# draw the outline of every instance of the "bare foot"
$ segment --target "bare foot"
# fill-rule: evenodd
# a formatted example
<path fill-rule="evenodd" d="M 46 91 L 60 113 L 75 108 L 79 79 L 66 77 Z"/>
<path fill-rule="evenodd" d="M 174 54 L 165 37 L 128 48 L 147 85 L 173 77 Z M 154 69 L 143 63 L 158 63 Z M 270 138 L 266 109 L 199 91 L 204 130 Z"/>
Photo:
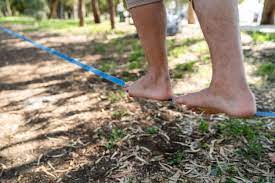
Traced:
<path fill-rule="evenodd" d="M 150 72 L 129 86 L 124 89 L 128 92 L 129 96 L 134 97 L 150 99 L 163 101 L 170 100 L 172 97 L 172 93 L 170 81 L 170 78 L 168 74 L 161 75 L 160 73 L 159 75 L 151 74 Z"/>
<path fill-rule="evenodd" d="M 196 93 L 189 94 L 175 98 L 176 103 L 185 105 L 189 108 L 193 108 L 205 111 L 207 113 L 225 113 L 231 116 L 238 117 L 249 117 L 255 115 L 256 111 L 256 106 L 254 96 L 248 88 L 244 89 L 234 90 L 232 88 L 228 88 L 223 91 L 219 89 L 210 87 L 210 88 L 201 91 Z"/>

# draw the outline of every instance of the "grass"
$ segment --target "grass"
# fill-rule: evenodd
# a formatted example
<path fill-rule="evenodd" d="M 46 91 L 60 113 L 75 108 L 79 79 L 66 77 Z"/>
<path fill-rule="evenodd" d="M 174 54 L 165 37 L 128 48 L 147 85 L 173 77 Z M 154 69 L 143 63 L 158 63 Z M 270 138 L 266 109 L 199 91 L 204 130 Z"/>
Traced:
<path fill-rule="evenodd" d="M 209 128 L 209 127 L 208 123 L 204 120 L 201 120 L 198 128 L 201 133 L 207 133 Z"/>
<path fill-rule="evenodd" d="M 214 163 L 211 167 L 211 172 L 209 173 L 213 176 L 218 177 L 226 176 L 229 177 L 233 177 L 237 175 L 238 175 L 238 170 L 236 166 L 235 168 L 235 165 L 224 163 Z"/>
<path fill-rule="evenodd" d="M 111 131 L 110 136 L 108 142 L 105 146 L 107 149 L 112 149 L 118 141 L 124 137 L 125 137 L 126 133 L 121 129 L 117 128 L 113 128 Z"/>
<path fill-rule="evenodd" d="M 117 92 L 110 91 L 112 92 L 108 92 L 107 96 L 109 101 L 112 103 L 115 103 L 125 99 L 126 95 L 124 91 L 120 90 L 115 91 Z"/>
<path fill-rule="evenodd" d="M 154 126 L 153 126 L 146 128 L 146 131 L 145 129 L 146 133 L 147 133 L 151 135 L 153 135 L 158 134 L 159 130 L 159 128 Z"/>
<path fill-rule="evenodd" d="M 198 38 L 189 38 L 185 39 L 171 39 L 167 41 L 168 53 L 169 60 L 172 60 L 180 57 L 190 51 L 190 52 L 195 50 L 198 51 L 208 51 L 207 48 L 207 46 L 205 42 Z M 192 48 L 193 47 L 195 48 Z"/>
<path fill-rule="evenodd" d="M 15 17 L 0 17 L 0 23 L 6 25 L 4 26 L 19 25 L 25 25 L 28 27 L 25 27 L 23 31 L 26 32 L 41 31 L 45 31 L 50 32 L 48 31 L 60 32 L 60 33 L 64 32 L 68 32 L 76 34 L 81 34 L 84 32 L 90 35 L 94 35 L 103 34 L 105 35 L 110 33 L 114 33 L 118 35 L 124 34 L 125 30 L 121 29 L 111 30 L 111 25 L 110 27 L 109 21 L 105 20 L 100 24 L 95 24 L 90 20 L 87 18 L 85 22 L 86 25 L 83 27 L 79 27 L 79 21 L 76 19 L 56 19 L 36 21 L 35 19 L 31 17 L 22 16 L 19 16 Z"/>
<path fill-rule="evenodd" d="M 172 154 L 172 155 L 168 160 L 168 164 L 173 166 L 175 165 L 179 165 L 185 158 L 185 156 L 183 152 L 179 151 L 176 152 Z"/>
<path fill-rule="evenodd" d="M 172 77 L 175 78 L 180 79 L 187 73 L 192 73 L 197 71 L 198 69 L 199 68 L 195 65 L 196 61 L 192 61 L 194 62 L 190 62 L 176 65 L 175 69 L 173 69 L 172 73 Z"/>
<path fill-rule="evenodd" d="M 210 142 L 215 139 L 224 141 L 215 143 L 213 157 L 220 158 L 219 153 L 219 146 L 227 148 L 228 145 L 238 151 L 232 155 L 232 159 L 219 159 L 223 163 L 212 166 L 216 176 L 227 177 L 226 182 L 230 183 L 235 181 L 236 173 L 239 169 L 242 173 L 242 160 L 248 162 L 252 159 L 257 160 L 263 160 L 262 158 L 266 153 L 267 149 L 263 142 L 263 135 L 266 136 L 265 129 L 256 123 L 249 123 L 249 120 L 231 119 L 224 121 L 219 121 L 217 126 L 207 120 L 201 119 L 198 124 L 196 119 L 192 119 L 182 115 L 183 119 L 192 121 L 192 134 L 185 133 L 182 141 L 182 130 L 187 131 L 185 127 L 185 120 L 176 121 L 181 125 L 176 126 L 174 121 L 169 120 L 173 126 L 172 136 L 169 130 L 167 134 L 174 141 L 178 141 L 189 145 L 201 138 L 204 138 L 198 145 L 199 152 L 193 153 L 189 152 L 189 149 L 182 148 L 178 144 L 176 149 L 172 151 L 164 149 L 160 143 L 160 147 L 148 147 L 151 151 L 164 152 L 161 155 L 166 158 L 168 164 L 172 166 L 177 166 L 183 168 L 189 161 L 193 161 L 205 167 L 211 165 L 212 161 L 208 161 L 205 157 L 209 152 L 212 147 Z M 98 68 L 106 72 L 116 72 L 114 68 L 118 68 L 117 75 L 127 81 L 135 80 L 142 74 L 142 70 L 145 66 L 145 57 L 138 39 L 130 35 L 122 36 L 123 32 L 117 31 L 109 31 L 108 25 L 97 26 L 92 24 L 87 26 L 87 28 L 78 28 L 78 22 L 60 22 L 53 20 L 52 24 L 66 24 L 64 29 L 61 25 L 55 26 L 60 30 L 68 31 L 68 29 L 89 31 L 89 33 L 97 35 L 97 31 L 103 34 L 107 31 L 106 37 L 101 37 L 92 42 L 88 53 L 97 54 L 101 54 L 101 60 L 98 64 Z M 122 90 L 110 91 L 108 86 L 109 91 L 103 92 L 104 98 L 108 100 L 104 109 L 110 115 L 105 117 L 108 125 L 113 126 L 121 120 L 127 116 L 127 124 L 129 119 L 129 125 L 132 125 L 132 121 L 142 121 L 140 127 L 143 128 L 143 122 L 148 121 L 148 117 L 151 113 L 137 111 L 137 115 L 129 115 L 125 106 L 123 107 L 126 95 Z M 115 151 L 127 155 L 130 151 L 135 152 L 150 163 L 150 154 L 137 152 L 136 146 L 128 145 L 125 140 L 123 146 L 128 148 L 119 148 L 120 144 L 127 133 L 130 134 L 131 128 L 121 129 L 116 127 L 106 131 L 102 129 L 98 130 L 98 135 L 105 143 L 104 154 L 99 154 L 99 156 L 107 156 Z M 172 53 L 169 58 L 178 58 L 185 53 L 191 51 L 203 61 L 209 61 L 210 57 L 202 43 L 199 39 L 190 39 L 176 40 L 169 40 L 169 49 Z M 191 74 L 196 71 L 199 66 L 196 61 L 177 65 L 172 72 L 174 78 L 181 78 L 187 73 Z M 166 133 L 166 128 L 162 128 L 166 121 L 165 119 L 156 124 L 144 129 L 144 134 L 141 130 L 138 135 L 150 136 L 157 138 L 161 128 Z M 272 60 L 268 60 L 269 65 L 264 64 L 260 68 L 259 75 L 266 77 L 270 76 L 273 72 Z M 52 30 L 48 23 L 42 21 L 33 27 L 43 30 Z M 27 20 L 19 19 L 16 23 L 22 22 L 28 26 L 34 20 Z M 168 109 L 164 106 L 157 106 L 156 111 L 153 105 L 152 110 L 159 113 L 158 109 Z M 268 139 L 275 141 L 270 131 Z M 129 144 L 135 144 L 135 142 L 129 138 Z M 266 164 L 267 159 L 266 155 L 264 161 L 257 161 Z M 106 149 L 111 149 L 109 154 L 105 152 Z M 121 171 L 119 164 L 116 170 Z M 130 164 L 135 160 L 129 159 Z M 138 108 L 140 104 L 134 104 Z M 161 170 L 157 174 L 162 175 Z M 174 135 L 180 138 L 173 138 Z M 183 112 L 172 108 L 178 112 Z M 210 130 L 212 127 L 217 129 Z M 254 122 L 259 119 L 253 119 Z M 187 171 L 184 167 L 183 171 Z M 116 105 L 109 105 L 110 103 Z M 192 120 L 195 120 L 194 124 Z"/>
<path fill-rule="evenodd" d="M 229 119 L 231 120 L 226 120 L 225 122 L 218 125 L 218 129 L 219 133 L 226 137 L 228 139 L 239 142 L 243 142 L 240 144 L 242 144 L 236 152 L 240 155 L 247 158 L 248 159 L 256 159 L 258 160 L 262 158 L 263 154 L 263 147 L 260 140 L 261 140 L 261 136 L 265 134 L 263 134 L 262 124 L 249 124 L 247 121 L 238 119 Z M 246 138 L 245 142 L 242 138 Z"/>
<path fill-rule="evenodd" d="M 238 119 L 229 119 L 231 120 L 226 120 L 224 123 L 219 125 L 219 127 L 218 127 L 222 134 L 228 137 L 238 138 L 243 136 L 244 137 L 248 140 L 250 141 L 254 139 L 258 136 L 258 129 L 249 124 L 242 120 Z"/>
<path fill-rule="evenodd" d="M 248 33 L 252 38 L 254 42 L 264 43 L 265 42 L 274 42 L 275 40 L 275 33 L 263 33 L 261 32 L 256 31 L 252 32 L 248 32 Z"/>
<path fill-rule="evenodd" d="M 126 109 L 119 109 L 117 110 L 113 112 L 112 111 L 111 118 L 115 120 L 119 120 L 123 117 L 128 115 L 128 113 Z"/>
<path fill-rule="evenodd" d="M 275 63 L 269 62 L 265 63 L 264 63 L 259 66 L 256 73 L 257 75 L 265 77 L 267 80 L 271 81 L 275 81 Z"/>

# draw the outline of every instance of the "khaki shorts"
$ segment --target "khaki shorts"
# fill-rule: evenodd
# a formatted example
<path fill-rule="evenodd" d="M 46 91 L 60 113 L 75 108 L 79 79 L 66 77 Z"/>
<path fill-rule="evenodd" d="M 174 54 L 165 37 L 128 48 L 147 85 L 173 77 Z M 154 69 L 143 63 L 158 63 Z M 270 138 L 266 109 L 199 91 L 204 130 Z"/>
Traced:
<path fill-rule="evenodd" d="M 157 2 L 164 1 L 162 0 L 126 0 L 128 9 L 134 8 L 135 7 L 144 5 Z"/>

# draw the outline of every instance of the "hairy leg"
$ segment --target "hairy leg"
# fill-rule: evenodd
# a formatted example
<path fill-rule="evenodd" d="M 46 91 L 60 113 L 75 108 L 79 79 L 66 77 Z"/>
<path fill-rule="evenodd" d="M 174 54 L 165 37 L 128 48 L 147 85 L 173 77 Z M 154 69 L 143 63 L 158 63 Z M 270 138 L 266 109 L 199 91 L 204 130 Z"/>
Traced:
<path fill-rule="evenodd" d="M 166 100 L 171 99 L 172 94 L 169 74 L 168 69 L 167 58 L 166 43 L 166 14 L 164 5 L 162 1 L 140 6 L 130 9 L 131 14 L 138 32 L 142 45 L 144 49 L 145 55 L 148 61 L 148 70 L 147 74 L 131 85 L 126 88 L 130 96 L 137 97 L 159 100 Z"/>
<path fill-rule="evenodd" d="M 254 115 L 256 111 L 256 107 L 254 97 L 249 88 L 246 81 L 243 60 L 243 55 L 241 46 L 238 13 L 238 0 L 193 0 L 194 8 L 199 20 L 204 35 L 209 47 L 211 56 L 213 73 L 212 80 L 209 88 L 208 88 L 196 93 L 186 95 L 176 98 L 176 102 L 191 107 L 207 109 L 211 111 L 226 113 L 233 116 L 242 117 L 246 117 Z"/>

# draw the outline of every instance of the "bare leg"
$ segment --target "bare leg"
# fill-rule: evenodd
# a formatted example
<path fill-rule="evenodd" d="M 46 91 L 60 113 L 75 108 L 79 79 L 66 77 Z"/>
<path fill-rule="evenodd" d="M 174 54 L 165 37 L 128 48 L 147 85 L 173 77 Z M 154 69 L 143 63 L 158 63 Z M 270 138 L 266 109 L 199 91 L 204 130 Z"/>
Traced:
<path fill-rule="evenodd" d="M 170 99 L 172 95 L 171 88 L 170 79 L 168 70 L 167 55 L 165 39 L 166 39 L 166 14 L 164 4 L 160 2 L 150 4 L 133 8 L 130 11 L 134 21 L 143 47 L 145 52 L 145 55 L 148 61 L 149 65 L 147 74 L 126 89 L 130 96 L 146 98 L 158 100 L 166 100 Z"/>
<path fill-rule="evenodd" d="M 184 104 L 190 107 L 199 107 L 213 111 L 226 113 L 233 116 L 246 117 L 254 115 L 256 111 L 256 109 L 254 97 L 249 88 L 246 81 L 243 62 L 243 57 L 240 40 L 240 36 L 238 16 L 238 0 L 193 0 L 195 10 L 197 15 L 203 32 L 209 47 L 212 61 L 213 74 L 211 83 L 209 88 L 196 93 L 190 94 L 176 98 L 176 103 Z"/>

